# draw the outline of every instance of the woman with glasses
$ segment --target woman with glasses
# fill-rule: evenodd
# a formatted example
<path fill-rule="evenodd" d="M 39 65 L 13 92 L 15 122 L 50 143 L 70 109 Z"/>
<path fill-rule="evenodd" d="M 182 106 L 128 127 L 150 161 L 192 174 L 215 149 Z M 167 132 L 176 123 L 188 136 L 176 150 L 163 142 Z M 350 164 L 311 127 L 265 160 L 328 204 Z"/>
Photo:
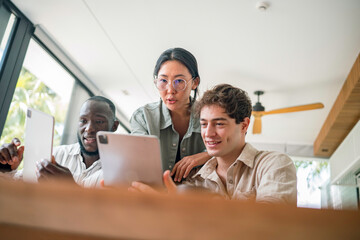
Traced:
<path fill-rule="evenodd" d="M 157 102 L 148 104 L 136 110 L 130 120 L 132 134 L 137 134 L 154 135 L 159 138 L 161 147 L 162 163 L 163 171 L 170 170 L 175 182 L 181 182 L 182 179 L 187 177 L 189 173 L 194 167 L 203 165 L 210 157 L 205 150 L 206 149 L 201 136 L 199 119 L 193 114 L 192 109 L 197 96 L 200 79 L 198 71 L 197 62 L 194 56 L 186 50 L 181 48 L 171 48 L 162 53 L 157 61 L 154 71 L 154 83 L 160 94 L 161 100 Z M 195 91 L 193 97 L 191 97 L 191 91 Z"/>

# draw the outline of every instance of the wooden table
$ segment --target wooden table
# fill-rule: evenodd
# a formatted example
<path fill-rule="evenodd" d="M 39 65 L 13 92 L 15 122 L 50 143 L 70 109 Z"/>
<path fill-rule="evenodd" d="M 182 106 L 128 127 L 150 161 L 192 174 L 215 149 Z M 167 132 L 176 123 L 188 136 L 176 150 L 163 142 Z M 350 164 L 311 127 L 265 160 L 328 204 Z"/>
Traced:
<path fill-rule="evenodd" d="M 303 239 L 360 239 L 360 211 L 352 211 L 304 209 L 286 205 L 270 205 L 245 202 L 214 199 L 205 194 L 179 195 L 155 195 L 130 193 L 125 189 L 86 189 L 63 182 L 36 184 L 1 180 L 0 185 L 0 239 L 105 239 Z"/>

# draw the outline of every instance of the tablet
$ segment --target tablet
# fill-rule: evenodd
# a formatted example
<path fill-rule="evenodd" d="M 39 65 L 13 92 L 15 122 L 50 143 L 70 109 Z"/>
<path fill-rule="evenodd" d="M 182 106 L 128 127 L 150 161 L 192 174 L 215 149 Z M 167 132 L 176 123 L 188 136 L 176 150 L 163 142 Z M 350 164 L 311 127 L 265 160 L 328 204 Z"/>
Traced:
<path fill-rule="evenodd" d="M 24 156 L 24 160 L 23 177 L 24 181 L 33 182 L 37 182 L 36 167 L 36 162 L 42 159 L 46 159 L 51 160 L 52 152 L 53 141 L 54 125 L 54 117 L 40 111 L 28 107 L 26 117 L 25 140 L 24 146 L 25 146 Z"/>
<path fill-rule="evenodd" d="M 119 186 L 130 186 L 132 181 L 139 181 L 154 187 L 163 187 L 162 176 L 163 172 L 162 169 L 160 147 L 159 141 L 156 136 L 120 134 L 109 132 L 99 131 L 97 134 L 97 143 L 99 151 L 100 159 L 102 165 L 104 181 L 104 185 Z"/>

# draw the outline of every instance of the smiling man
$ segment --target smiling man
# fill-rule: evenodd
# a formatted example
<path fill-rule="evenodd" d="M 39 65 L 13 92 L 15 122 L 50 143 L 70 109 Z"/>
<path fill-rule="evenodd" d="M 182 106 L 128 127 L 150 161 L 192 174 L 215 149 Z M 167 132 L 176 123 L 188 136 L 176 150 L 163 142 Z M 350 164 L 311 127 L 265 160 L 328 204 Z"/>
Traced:
<path fill-rule="evenodd" d="M 115 106 L 109 99 L 99 96 L 94 96 L 85 101 L 80 110 L 79 122 L 77 135 L 78 143 L 68 145 L 64 145 L 54 148 L 54 162 L 43 160 L 38 164 L 39 174 L 39 180 L 43 180 L 55 178 L 69 179 L 84 187 L 90 187 L 99 186 L 102 175 L 101 164 L 99 160 L 99 154 L 96 139 L 96 133 L 99 131 L 116 131 L 119 124 L 115 117 Z M 19 140 L 15 138 L 12 143 L 3 145 L 0 149 L 0 163 L 4 165 L 10 165 L 12 168 L 1 168 L 3 169 L 16 170 L 23 157 L 24 147 L 20 147 L 21 144 Z M 21 177 L 21 171 L 17 172 L 13 171 L 15 178 Z"/>
<path fill-rule="evenodd" d="M 187 178 L 184 184 L 199 187 L 205 188 L 228 199 L 249 200 L 254 200 L 258 202 L 278 202 L 296 204 L 297 198 L 297 190 L 296 169 L 291 159 L 286 155 L 278 152 L 260 151 L 256 149 L 244 140 L 249 126 L 252 109 L 251 102 L 246 92 L 240 89 L 227 84 L 222 84 L 216 86 L 211 90 L 205 92 L 202 98 L 197 104 L 197 111 L 200 115 L 201 134 L 208 153 L 212 157 L 198 172 Z M 134 191 L 148 192 L 153 191 L 146 185 L 138 182 L 134 182 L 129 190 Z M 164 172 L 164 182 L 169 191 L 173 192 L 177 188 L 169 176 L 169 171 Z"/>
<path fill-rule="evenodd" d="M 218 193 L 229 199 L 252 199 L 258 202 L 277 202 L 296 203 L 297 198 L 296 179 L 296 170 L 292 161 L 287 155 L 278 152 L 260 151 L 256 149 L 244 140 L 250 123 L 250 119 L 252 108 L 251 102 L 246 92 L 240 89 L 227 84 L 221 84 L 206 92 L 197 105 L 197 110 L 200 114 L 201 133 L 208 153 L 212 158 L 194 175 L 188 179 L 188 184 L 204 187 Z"/>

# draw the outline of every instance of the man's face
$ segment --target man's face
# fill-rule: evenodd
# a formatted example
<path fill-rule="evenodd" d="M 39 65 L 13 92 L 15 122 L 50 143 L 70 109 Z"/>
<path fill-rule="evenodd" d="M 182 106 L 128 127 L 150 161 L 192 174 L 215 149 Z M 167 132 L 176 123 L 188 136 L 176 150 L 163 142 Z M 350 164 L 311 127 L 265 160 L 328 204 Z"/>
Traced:
<path fill-rule="evenodd" d="M 80 112 L 78 132 L 78 137 L 79 143 L 81 147 L 82 152 L 88 155 L 98 155 L 98 149 L 96 139 L 96 133 L 99 131 L 115 131 L 114 124 L 113 115 L 109 106 L 106 102 L 96 101 L 86 101 L 82 106 Z"/>
<path fill-rule="evenodd" d="M 202 107 L 200 114 L 201 134 L 208 153 L 211 156 L 230 159 L 237 158 L 245 144 L 245 134 L 249 123 L 248 118 L 243 122 L 236 124 L 235 119 L 229 117 L 223 108 L 217 105 L 210 105 Z"/>

